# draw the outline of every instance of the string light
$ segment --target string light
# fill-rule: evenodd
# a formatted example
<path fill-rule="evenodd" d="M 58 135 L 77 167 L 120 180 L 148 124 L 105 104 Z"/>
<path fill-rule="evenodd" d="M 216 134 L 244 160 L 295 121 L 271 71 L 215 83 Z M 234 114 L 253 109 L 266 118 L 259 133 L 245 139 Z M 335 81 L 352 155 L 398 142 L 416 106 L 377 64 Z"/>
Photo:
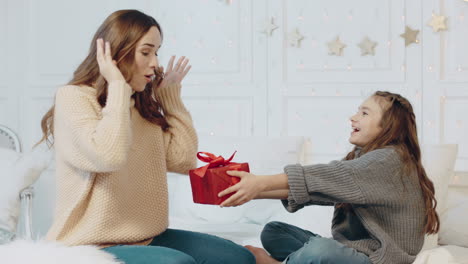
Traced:
<path fill-rule="evenodd" d="M 348 71 L 351 71 L 352 70 L 352 66 L 350 65 L 348 65 L 347 68 Z"/>
<path fill-rule="evenodd" d="M 422 96 L 421 97 L 421 93 L 418 89 L 416 92 L 416 98 L 419 100 L 421 100 Z"/>
<path fill-rule="evenodd" d="M 352 21 L 353 19 L 353 12 L 351 11 L 349 11 L 348 18 L 348 20 Z"/>
<path fill-rule="evenodd" d="M 402 15 L 401 18 L 402 21 L 405 21 L 405 15 Z"/>
<path fill-rule="evenodd" d="M 209 134 L 210 136 L 214 136 L 215 134 L 212 130 Z"/>
<path fill-rule="evenodd" d="M 212 64 L 216 64 L 217 62 L 216 57 L 211 57 L 211 62 Z"/>
<path fill-rule="evenodd" d="M 323 17 L 326 22 L 328 22 L 329 18 L 328 12 L 326 10 L 325 12 L 324 10 Z"/>
<path fill-rule="evenodd" d="M 457 68 L 458 72 L 461 72 L 462 70 L 461 64 L 460 66 L 459 64 Z"/>
<path fill-rule="evenodd" d="M 312 42 L 311 47 L 313 48 L 317 47 L 318 43 L 317 40 L 313 39 L 312 41 L 311 39 L 311 44 Z"/>
<path fill-rule="evenodd" d="M 406 69 L 406 68 L 405 64 L 402 64 L 401 67 L 401 71 L 405 71 Z"/>
<path fill-rule="evenodd" d="M 301 115 L 300 115 L 296 110 L 295 115 L 296 120 L 301 121 L 302 119 Z"/>
<path fill-rule="evenodd" d="M 340 152 L 340 144 L 339 143 L 335 143 L 335 150 L 336 152 Z"/>
<path fill-rule="evenodd" d="M 323 64 L 323 69 L 326 70 L 328 69 L 328 65 L 326 63 L 324 66 Z"/>
<path fill-rule="evenodd" d="M 200 39 L 196 41 L 194 45 L 196 45 L 194 46 L 200 49 L 203 48 L 203 43 L 201 39 Z"/>
<path fill-rule="evenodd" d="M 430 64 L 427 68 L 429 72 L 432 72 L 433 70 L 433 66 L 431 65 Z"/>
<path fill-rule="evenodd" d="M 228 40 L 228 47 L 231 48 L 233 47 L 233 41 L 232 40 Z"/>

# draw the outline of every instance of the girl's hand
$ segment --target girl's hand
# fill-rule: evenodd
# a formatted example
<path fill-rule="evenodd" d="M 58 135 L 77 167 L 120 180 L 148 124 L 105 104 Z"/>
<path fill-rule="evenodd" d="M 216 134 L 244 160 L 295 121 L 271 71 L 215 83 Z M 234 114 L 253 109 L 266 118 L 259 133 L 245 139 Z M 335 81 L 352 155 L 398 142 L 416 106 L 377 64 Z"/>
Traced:
<path fill-rule="evenodd" d="M 258 176 L 247 172 L 241 171 L 227 171 L 227 175 L 239 177 L 241 181 L 235 185 L 228 188 L 219 193 L 218 196 L 221 197 L 230 193 L 235 192 L 232 196 L 223 202 L 220 206 L 225 207 L 236 206 L 241 205 L 255 198 L 259 194 L 265 190 L 265 187 L 262 180 L 264 176 Z"/>
<path fill-rule="evenodd" d="M 99 68 L 101 74 L 105 79 L 109 83 L 116 81 L 126 81 L 122 74 L 117 65 L 116 61 L 112 59 L 111 52 L 110 43 L 108 42 L 104 43 L 103 39 L 97 39 L 97 55 L 96 55 Z"/>
<path fill-rule="evenodd" d="M 166 71 L 164 74 L 164 77 L 162 81 L 159 85 L 158 88 L 163 88 L 170 85 L 175 84 L 180 84 L 191 68 L 191 65 L 188 65 L 189 60 L 184 56 L 180 57 L 174 67 L 174 65 L 173 64 L 176 56 L 172 56 L 168 63 Z M 164 70 L 162 66 L 161 69 L 164 73 Z"/>

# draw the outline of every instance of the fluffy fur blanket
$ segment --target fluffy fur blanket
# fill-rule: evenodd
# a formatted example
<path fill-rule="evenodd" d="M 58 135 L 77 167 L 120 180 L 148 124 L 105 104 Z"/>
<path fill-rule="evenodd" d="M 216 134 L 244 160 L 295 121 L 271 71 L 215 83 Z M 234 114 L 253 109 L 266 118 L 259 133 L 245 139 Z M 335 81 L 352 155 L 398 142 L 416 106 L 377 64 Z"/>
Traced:
<path fill-rule="evenodd" d="M 122 262 L 117 261 L 112 255 L 95 247 L 89 246 L 79 246 L 69 247 L 56 243 L 44 241 L 35 241 L 17 240 L 7 244 L 0 245 L 0 263 L 5 264 L 61 264 L 65 263 L 70 264 L 121 264 Z"/>

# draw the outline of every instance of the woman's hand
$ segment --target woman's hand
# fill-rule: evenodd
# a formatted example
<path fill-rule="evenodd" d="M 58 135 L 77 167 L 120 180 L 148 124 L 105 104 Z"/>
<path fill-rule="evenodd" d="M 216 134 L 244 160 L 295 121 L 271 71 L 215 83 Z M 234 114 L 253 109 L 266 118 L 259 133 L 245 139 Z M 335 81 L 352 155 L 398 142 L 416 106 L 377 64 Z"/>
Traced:
<path fill-rule="evenodd" d="M 126 81 L 122 74 L 117 65 L 116 61 L 112 59 L 111 52 L 110 43 L 106 42 L 102 39 L 97 39 L 97 54 L 96 56 L 99 67 L 100 72 L 107 82 L 110 83 L 116 81 Z"/>
<path fill-rule="evenodd" d="M 236 206 L 241 205 L 257 197 L 260 193 L 264 191 L 266 187 L 265 184 L 263 184 L 265 176 L 258 176 L 247 172 L 241 171 L 227 171 L 227 175 L 238 177 L 241 179 L 239 183 L 224 190 L 217 195 L 221 197 L 230 193 L 237 192 L 223 202 L 220 206 L 225 207 Z"/>
<path fill-rule="evenodd" d="M 161 88 L 172 85 L 173 84 L 180 84 L 191 68 L 191 65 L 188 65 L 189 60 L 184 56 L 180 57 L 174 67 L 173 63 L 174 65 L 175 56 L 172 56 L 168 63 L 166 71 L 164 74 L 164 77 L 161 83 L 159 84 L 158 89 Z M 164 68 L 162 66 L 160 71 L 164 72 Z"/>

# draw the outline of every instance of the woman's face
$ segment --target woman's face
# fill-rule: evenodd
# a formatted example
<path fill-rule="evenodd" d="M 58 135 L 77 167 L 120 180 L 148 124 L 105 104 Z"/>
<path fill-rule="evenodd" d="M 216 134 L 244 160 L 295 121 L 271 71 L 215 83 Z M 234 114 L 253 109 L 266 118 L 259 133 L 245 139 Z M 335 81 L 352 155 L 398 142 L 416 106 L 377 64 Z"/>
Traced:
<path fill-rule="evenodd" d="M 159 30 L 154 25 L 137 43 L 135 51 L 135 57 L 132 78 L 129 83 L 133 90 L 139 92 L 143 91 L 145 88 L 145 86 L 155 78 L 155 69 L 159 66 L 157 55 L 157 53 L 161 45 L 161 36 Z"/>
<path fill-rule="evenodd" d="M 372 96 L 363 102 L 359 107 L 358 112 L 354 115 L 350 117 L 352 128 L 352 132 L 349 141 L 350 143 L 360 147 L 363 147 L 377 137 L 377 135 L 383 130 L 380 126 L 381 119 L 383 114 L 383 109 L 375 99 L 376 98 Z"/>

